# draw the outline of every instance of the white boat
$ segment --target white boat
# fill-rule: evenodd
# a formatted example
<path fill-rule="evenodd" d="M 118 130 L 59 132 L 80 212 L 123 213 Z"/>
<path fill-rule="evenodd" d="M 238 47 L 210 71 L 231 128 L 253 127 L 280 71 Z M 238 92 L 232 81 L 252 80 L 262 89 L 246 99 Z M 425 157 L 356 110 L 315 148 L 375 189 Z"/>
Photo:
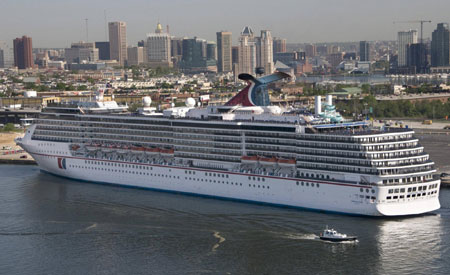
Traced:
<path fill-rule="evenodd" d="M 333 229 L 329 229 L 328 226 L 327 226 L 320 235 L 320 239 L 323 240 L 334 242 L 352 241 L 356 241 L 357 240 L 357 236 L 349 236 L 345 234 L 339 233 L 335 230 Z"/>

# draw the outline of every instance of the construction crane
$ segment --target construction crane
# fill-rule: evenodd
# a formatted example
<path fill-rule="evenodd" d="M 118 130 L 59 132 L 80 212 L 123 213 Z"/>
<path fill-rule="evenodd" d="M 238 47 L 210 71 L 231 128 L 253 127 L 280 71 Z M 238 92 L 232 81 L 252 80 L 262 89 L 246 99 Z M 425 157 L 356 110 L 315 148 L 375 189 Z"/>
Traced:
<path fill-rule="evenodd" d="M 421 25 L 420 42 L 422 45 L 423 43 L 423 24 L 426 23 L 430 23 L 433 21 L 427 20 L 413 20 L 411 21 L 396 21 L 392 22 L 395 24 L 402 23 L 420 23 Z"/>

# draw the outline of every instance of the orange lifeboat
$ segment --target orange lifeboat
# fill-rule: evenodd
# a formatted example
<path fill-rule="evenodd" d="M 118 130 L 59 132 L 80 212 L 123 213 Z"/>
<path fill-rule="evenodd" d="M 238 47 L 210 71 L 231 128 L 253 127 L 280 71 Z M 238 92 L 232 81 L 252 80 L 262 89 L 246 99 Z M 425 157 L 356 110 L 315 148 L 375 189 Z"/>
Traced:
<path fill-rule="evenodd" d="M 295 166 L 296 164 L 296 160 L 294 159 L 278 159 L 278 164 L 281 166 Z"/>
<path fill-rule="evenodd" d="M 258 156 L 242 156 L 241 158 L 241 162 L 244 163 L 254 164 L 258 162 L 259 158 Z"/>
<path fill-rule="evenodd" d="M 274 165 L 276 164 L 278 159 L 276 157 L 272 157 L 270 158 L 260 158 L 259 160 L 260 164 L 267 165 Z"/>
<path fill-rule="evenodd" d="M 161 149 L 160 151 L 161 155 L 166 156 L 173 156 L 174 154 L 174 149 Z"/>

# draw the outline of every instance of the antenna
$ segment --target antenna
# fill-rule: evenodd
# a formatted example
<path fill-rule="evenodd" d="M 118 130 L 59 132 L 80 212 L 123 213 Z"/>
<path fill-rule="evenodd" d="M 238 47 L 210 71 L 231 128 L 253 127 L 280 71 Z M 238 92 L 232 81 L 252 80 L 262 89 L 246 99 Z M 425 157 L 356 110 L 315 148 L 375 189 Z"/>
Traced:
<path fill-rule="evenodd" d="M 88 31 L 88 20 L 87 17 L 85 20 L 86 24 L 86 42 L 89 42 Z"/>

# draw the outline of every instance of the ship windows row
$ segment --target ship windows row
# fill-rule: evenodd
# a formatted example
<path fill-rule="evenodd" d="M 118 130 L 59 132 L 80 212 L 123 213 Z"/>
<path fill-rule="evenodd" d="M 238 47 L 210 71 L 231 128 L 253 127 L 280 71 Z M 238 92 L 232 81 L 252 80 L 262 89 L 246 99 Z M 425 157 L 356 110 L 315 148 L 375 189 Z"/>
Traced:
<path fill-rule="evenodd" d="M 430 192 L 417 193 L 409 194 L 406 195 L 406 198 L 410 198 L 423 197 L 431 195 L 437 194 L 437 190 L 434 190 Z M 389 200 L 404 199 L 405 197 L 405 195 L 399 195 L 397 196 L 387 196 L 386 199 Z"/>
<path fill-rule="evenodd" d="M 320 184 L 318 183 L 311 183 L 304 181 L 296 181 L 296 185 L 298 186 L 302 185 L 300 186 L 305 186 L 307 187 L 312 186 L 310 187 L 315 187 L 319 188 L 320 186 Z"/>

